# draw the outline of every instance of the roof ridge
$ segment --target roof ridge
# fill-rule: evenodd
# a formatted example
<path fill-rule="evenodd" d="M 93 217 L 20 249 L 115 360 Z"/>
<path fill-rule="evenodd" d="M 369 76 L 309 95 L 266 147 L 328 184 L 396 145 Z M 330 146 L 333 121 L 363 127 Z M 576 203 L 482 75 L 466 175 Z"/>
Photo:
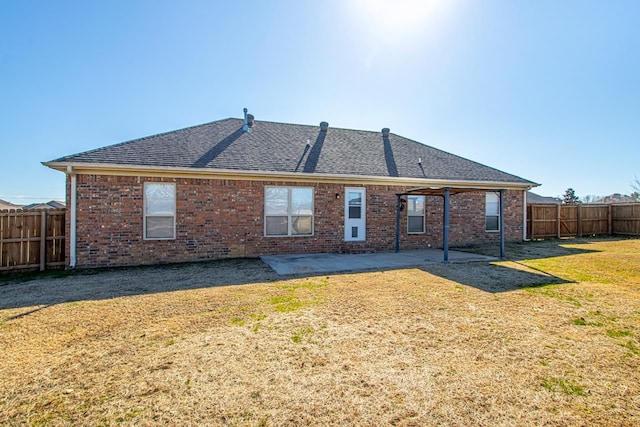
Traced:
<path fill-rule="evenodd" d="M 261 120 L 255 119 L 255 123 L 267 123 L 283 125 L 301 126 L 302 127 L 318 128 L 320 124 L 316 125 L 304 124 L 300 123 L 282 122 L 275 121 L 269 120 Z M 362 129 L 358 129 L 342 127 L 332 127 L 330 124 L 328 130 L 335 129 L 350 131 L 364 132 L 376 134 L 380 134 L 382 131 L 377 131 Z M 391 133 L 394 135 L 402 137 L 397 134 Z"/>

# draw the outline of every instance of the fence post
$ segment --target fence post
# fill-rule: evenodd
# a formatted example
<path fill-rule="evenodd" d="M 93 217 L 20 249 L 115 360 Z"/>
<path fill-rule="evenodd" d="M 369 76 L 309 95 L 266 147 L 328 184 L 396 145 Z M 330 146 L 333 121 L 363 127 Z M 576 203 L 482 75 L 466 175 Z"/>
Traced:
<path fill-rule="evenodd" d="M 41 216 L 40 239 L 40 271 L 44 271 L 46 267 L 46 227 L 46 223 L 47 215 L 44 209 L 41 212 Z"/>
<path fill-rule="evenodd" d="M 534 236 L 533 223 L 534 225 L 533 218 L 534 210 L 533 205 L 527 205 L 527 220 L 529 224 L 529 230 L 528 239 L 533 240 Z"/>
<path fill-rule="evenodd" d="M 560 239 L 561 237 L 561 206 L 559 203 L 557 206 L 557 238 Z"/>
<path fill-rule="evenodd" d="M 608 207 L 608 235 L 612 235 L 612 204 L 609 204 Z"/>
<path fill-rule="evenodd" d="M 577 203 L 577 237 L 580 238 L 582 237 L 582 212 L 581 205 Z"/>

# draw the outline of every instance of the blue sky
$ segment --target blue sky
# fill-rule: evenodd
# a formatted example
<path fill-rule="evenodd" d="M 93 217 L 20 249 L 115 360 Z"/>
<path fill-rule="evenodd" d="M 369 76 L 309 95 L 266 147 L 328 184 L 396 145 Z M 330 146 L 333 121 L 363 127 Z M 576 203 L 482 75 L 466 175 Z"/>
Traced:
<path fill-rule="evenodd" d="M 260 120 L 313 124 L 328 120 L 330 126 L 372 130 L 388 127 L 395 133 L 543 184 L 536 192 L 555 197 L 571 186 L 579 196 L 632 192 L 631 183 L 640 172 L 640 1 L 393 0 L 346 1 L 109 1 L 101 2 L 4 0 L 0 16 L 0 199 L 21 203 L 64 198 L 64 174 L 45 168 L 40 162 L 110 144 L 229 117 L 240 117 L 245 106 Z"/>

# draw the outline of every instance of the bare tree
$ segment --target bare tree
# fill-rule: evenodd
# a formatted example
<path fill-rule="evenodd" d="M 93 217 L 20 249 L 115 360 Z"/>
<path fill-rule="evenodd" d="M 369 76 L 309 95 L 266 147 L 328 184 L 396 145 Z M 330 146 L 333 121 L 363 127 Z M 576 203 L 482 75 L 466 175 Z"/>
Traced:
<path fill-rule="evenodd" d="M 635 177 L 631 184 L 632 189 L 635 190 L 636 193 L 640 193 L 640 178 L 637 177 L 639 176 L 635 176 Z"/>

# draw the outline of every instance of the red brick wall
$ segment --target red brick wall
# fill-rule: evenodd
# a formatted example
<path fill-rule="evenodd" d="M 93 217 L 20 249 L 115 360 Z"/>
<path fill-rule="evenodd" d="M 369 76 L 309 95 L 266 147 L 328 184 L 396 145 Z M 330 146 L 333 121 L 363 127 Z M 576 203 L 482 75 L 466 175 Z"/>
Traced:
<path fill-rule="evenodd" d="M 367 185 L 366 190 L 367 242 L 344 242 L 344 185 L 209 179 L 131 177 L 98 175 L 77 175 L 77 267 L 130 265 L 194 261 L 231 257 L 258 256 L 268 254 L 323 252 L 361 252 L 390 251 L 395 248 L 396 222 L 396 193 L 404 191 L 408 187 Z M 314 186 L 314 235 L 310 237 L 264 237 L 264 189 L 265 185 L 298 186 Z M 172 240 L 143 240 L 143 194 L 144 182 L 176 182 L 176 238 Z M 499 233 L 485 233 L 485 192 L 451 195 L 450 245 L 455 246 L 499 240 Z M 401 213 L 401 249 L 423 248 L 429 244 L 433 247 L 442 247 L 442 197 L 427 197 L 426 234 L 407 235 L 406 210 Z M 505 240 L 517 241 L 522 239 L 523 191 L 506 191 L 505 196 Z M 67 193 L 69 197 L 69 179 Z"/>

